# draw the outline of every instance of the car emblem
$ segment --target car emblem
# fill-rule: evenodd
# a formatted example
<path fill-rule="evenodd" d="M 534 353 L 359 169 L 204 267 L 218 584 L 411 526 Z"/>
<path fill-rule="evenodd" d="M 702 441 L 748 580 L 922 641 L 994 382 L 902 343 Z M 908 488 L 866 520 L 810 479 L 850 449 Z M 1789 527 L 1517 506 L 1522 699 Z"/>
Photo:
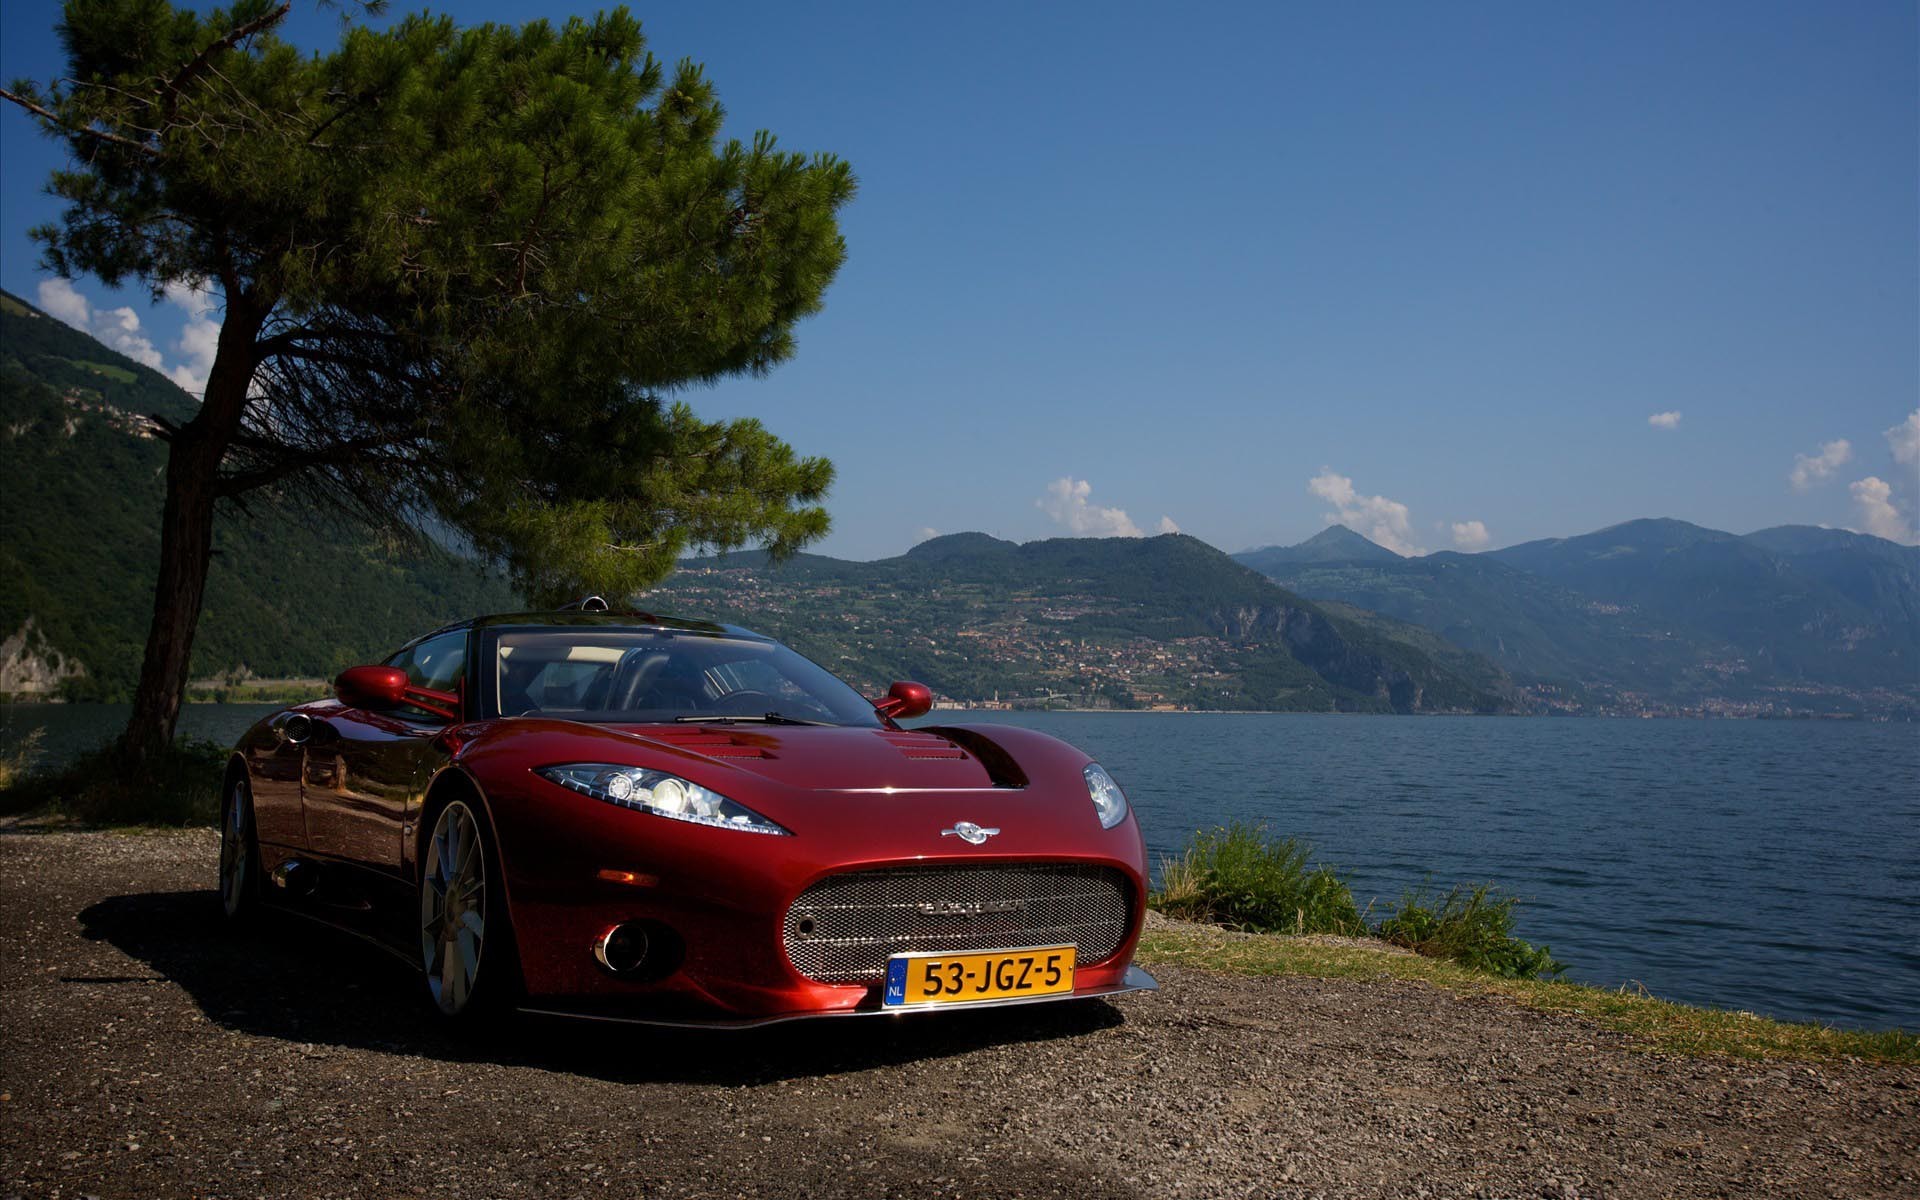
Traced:
<path fill-rule="evenodd" d="M 917 907 L 921 914 L 929 916 L 947 916 L 974 917 L 997 913 L 1021 912 L 1027 908 L 1027 900 L 1020 898 L 1006 898 L 996 900 L 974 901 L 943 900 L 921 903 Z"/>
<path fill-rule="evenodd" d="M 984 828 L 972 822 L 960 820 L 953 828 L 942 830 L 942 837 L 955 836 L 972 845 L 983 845 L 989 837 L 998 835 L 1002 830 L 995 828 Z"/>

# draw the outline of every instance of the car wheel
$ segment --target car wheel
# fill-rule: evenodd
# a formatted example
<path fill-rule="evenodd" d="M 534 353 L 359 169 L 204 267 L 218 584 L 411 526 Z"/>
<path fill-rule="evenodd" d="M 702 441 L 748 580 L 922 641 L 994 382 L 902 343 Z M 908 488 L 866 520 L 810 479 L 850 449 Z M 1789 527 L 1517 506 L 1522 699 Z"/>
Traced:
<path fill-rule="evenodd" d="M 498 884 L 497 856 L 489 842 L 486 825 L 476 811 L 462 800 L 453 800 L 440 809 L 424 849 L 420 885 L 420 940 L 423 970 L 429 997 L 442 1015 L 458 1022 L 503 1009 L 512 986 L 512 940 L 503 893 Z"/>
<path fill-rule="evenodd" d="M 224 912 L 230 922 L 237 924 L 249 921 L 256 915 L 261 905 L 259 889 L 259 854 L 250 789 L 245 773 L 237 773 L 225 790 L 221 818 L 221 840 L 219 860 L 219 886 Z"/>

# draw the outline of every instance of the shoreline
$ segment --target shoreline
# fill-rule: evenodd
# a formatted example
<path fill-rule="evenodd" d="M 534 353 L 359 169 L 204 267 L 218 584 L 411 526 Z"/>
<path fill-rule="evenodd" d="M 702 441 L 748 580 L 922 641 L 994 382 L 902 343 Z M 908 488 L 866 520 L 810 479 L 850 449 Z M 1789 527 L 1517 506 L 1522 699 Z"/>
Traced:
<path fill-rule="evenodd" d="M 1378 939 L 1320 934 L 1299 935 L 1250 933 L 1174 918 L 1150 909 L 1139 953 L 1143 963 L 1193 967 L 1249 977 L 1296 976 L 1424 983 L 1453 993 L 1495 996 L 1525 1008 L 1577 1015 L 1605 1028 L 1637 1038 L 1648 1049 L 1681 1054 L 1816 1061 L 1858 1059 L 1920 1066 L 1920 1031 L 1897 1026 L 1874 1029 L 1774 1018 L 1747 1010 L 1669 1000 L 1641 988 L 1612 988 L 1560 979 L 1515 980 L 1438 959 Z"/>

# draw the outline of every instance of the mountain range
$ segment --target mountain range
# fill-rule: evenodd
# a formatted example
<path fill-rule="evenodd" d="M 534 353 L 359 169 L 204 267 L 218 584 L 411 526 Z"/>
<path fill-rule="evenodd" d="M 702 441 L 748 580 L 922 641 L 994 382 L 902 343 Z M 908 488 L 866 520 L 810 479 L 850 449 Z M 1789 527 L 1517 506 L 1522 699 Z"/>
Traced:
<path fill-rule="evenodd" d="M 1817 713 L 1920 717 L 1920 550 L 1845 531 L 1789 526 L 1738 536 L 1665 519 L 1479 553 L 1403 558 L 1338 525 L 1299 544 L 1228 555 L 1191 537 L 1060 539 L 1018 544 L 971 532 L 932 539 L 895 558 L 859 563 L 806 553 L 775 564 L 756 553 L 690 560 L 642 601 L 665 611 L 734 621 L 782 637 L 865 688 L 917 677 L 958 702 L 1039 698 L 1089 705 L 1339 711 Z M 124 699 L 136 677 L 149 609 L 165 448 L 149 415 L 184 421 L 196 402 L 167 379 L 11 296 L 0 292 L 0 694 Z M 194 667 L 196 677 L 323 677 L 450 618 L 518 607 L 509 587 L 483 566 L 430 545 L 391 545 L 279 497 L 263 496 L 243 511 L 222 512 Z"/>
<path fill-rule="evenodd" d="M 695 564 L 660 593 L 688 614 L 725 617 L 779 634 L 869 683 L 919 675 L 954 696 L 1026 695 L 1046 688 L 1091 703 L 1152 703 L 1370 711 L 1509 710 L 1518 694 L 1494 665 L 1382 617 L 1334 617 L 1191 537 L 1124 543 L 1083 540 L 1018 546 L 974 534 L 938 540 L 901 559 L 865 565 L 803 555 L 770 571 L 751 554 L 731 559 L 723 575 L 747 586 L 725 597 L 702 586 L 712 569 Z M 177 423 L 191 417 L 195 400 L 163 377 L 10 295 L 0 297 L 0 694 L 123 699 L 136 678 L 149 610 L 165 449 L 151 414 Z M 451 618 L 519 607 L 508 588 L 479 565 L 428 545 L 391 546 L 306 510 L 292 498 L 267 495 L 242 511 L 222 512 L 194 665 L 196 677 L 324 677 Z M 1111 662 L 1151 660 L 1143 688 L 1123 688 Z M 1030 617 L 1041 635 L 1020 654 L 999 653 Z M 1066 660 L 1103 657 L 1100 670 L 1075 671 Z"/>
<path fill-rule="evenodd" d="M 861 686 L 882 690 L 890 679 L 917 678 L 948 698 L 979 701 L 1049 696 L 1087 706 L 1386 712 L 1513 711 L 1520 695 L 1497 666 L 1414 627 L 1371 613 L 1336 612 L 1296 596 L 1196 538 L 1175 534 L 1139 539 L 1057 539 L 1017 544 L 974 532 L 934 538 L 895 558 L 859 563 L 803 553 L 776 564 L 758 553 L 690 560 L 642 601 L 663 611 L 693 612 L 748 625 L 781 638 Z"/>
<path fill-rule="evenodd" d="M 1740 536 L 1669 519 L 1636 520 L 1584 535 L 1530 542 L 1480 554 L 1442 553 L 1405 559 L 1337 525 L 1298 546 L 1250 550 L 1234 557 L 1307 598 L 1357 606 L 1414 623 L 1499 664 L 1523 689 L 1549 708 L 1612 711 L 1687 709 L 1736 713 L 1793 711 L 1912 715 L 1920 710 L 1920 549 L 1841 530 L 1789 525 Z"/>

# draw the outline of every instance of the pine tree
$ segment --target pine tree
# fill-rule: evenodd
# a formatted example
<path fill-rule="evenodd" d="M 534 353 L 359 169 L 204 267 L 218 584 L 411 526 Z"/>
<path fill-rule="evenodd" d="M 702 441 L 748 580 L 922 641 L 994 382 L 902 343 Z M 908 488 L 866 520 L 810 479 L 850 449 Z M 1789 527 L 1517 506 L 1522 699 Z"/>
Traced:
<path fill-rule="evenodd" d="M 767 370 L 793 353 L 795 322 L 816 310 L 845 255 L 835 216 L 856 187 L 844 161 L 785 152 L 763 131 L 747 143 L 720 139 L 723 111 L 701 68 L 685 60 L 669 73 L 648 54 L 640 25 L 623 9 L 560 24 L 458 26 L 450 17 L 412 16 L 383 31 L 353 26 L 332 52 L 305 55 L 274 35 L 291 4 L 249 0 L 200 16 L 155 0 L 67 0 L 60 31 L 68 62 L 61 82 L 6 91 L 71 151 L 49 186 L 66 204 L 59 221 L 33 231 L 53 272 L 162 287 L 183 282 L 210 289 L 225 307 L 217 352 L 197 416 L 167 428 L 169 462 L 152 624 L 123 753 L 141 761 L 171 742 L 205 590 L 215 507 L 275 487 L 398 529 L 449 529 L 501 564 L 536 603 L 583 590 L 624 596 L 664 576 L 687 550 L 758 544 L 783 555 L 824 534 L 831 463 L 797 454 L 755 420 L 707 421 L 670 395 L 687 385 Z"/>

